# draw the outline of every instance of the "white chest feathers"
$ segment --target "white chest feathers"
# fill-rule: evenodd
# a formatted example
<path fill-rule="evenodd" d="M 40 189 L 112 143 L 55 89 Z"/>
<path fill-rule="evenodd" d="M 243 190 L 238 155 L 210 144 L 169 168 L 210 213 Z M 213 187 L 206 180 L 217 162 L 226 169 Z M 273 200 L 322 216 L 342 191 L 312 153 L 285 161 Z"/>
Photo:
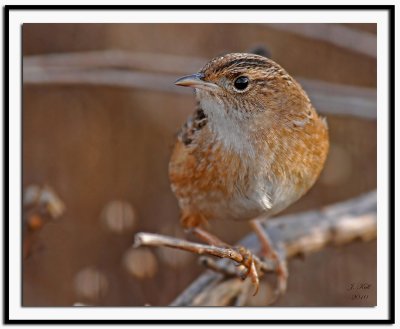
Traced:
<path fill-rule="evenodd" d="M 235 151 L 237 153 L 243 155 L 249 155 L 251 158 L 255 156 L 254 146 L 250 138 L 251 135 L 248 126 L 248 117 L 245 112 L 234 108 L 228 108 L 225 102 L 218 97 L 211 96 L 207 93 L 198 91 L 198 97 L 201 107 L 208 118 L 210 128 L 215 134 L 217 141 L 222 143 L 226 149 Z"/>

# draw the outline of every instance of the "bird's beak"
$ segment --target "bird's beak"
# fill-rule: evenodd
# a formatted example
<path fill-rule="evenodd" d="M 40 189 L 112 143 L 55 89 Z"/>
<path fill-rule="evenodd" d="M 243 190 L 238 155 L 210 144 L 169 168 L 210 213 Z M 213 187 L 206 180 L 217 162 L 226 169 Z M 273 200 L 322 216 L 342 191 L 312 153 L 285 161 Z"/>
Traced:
<path fill-rule="evenodd" d="M 211 91 L 217 89 L 218 87 L 219 86 L 215 84 L 210 82 L 204 81 L 204 74 L 200 73 L 195 73 L 197 74 L 194 74 L 182 77 L 175 81 L 175 85 L 187 87 L 197 88 Z"/>

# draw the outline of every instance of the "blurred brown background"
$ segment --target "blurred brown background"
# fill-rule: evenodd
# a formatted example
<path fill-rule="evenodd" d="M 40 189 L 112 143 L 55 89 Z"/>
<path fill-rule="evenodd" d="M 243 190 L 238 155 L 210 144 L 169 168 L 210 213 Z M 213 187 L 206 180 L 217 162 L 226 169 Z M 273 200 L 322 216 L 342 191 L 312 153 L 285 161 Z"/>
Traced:
<path fill-rule="evenodd" d="M 23 181 L 25 199 L 34 198 L 46 186 L 46 193 L 58 197 L 60 205 L 53 210 L 26 208 L 25 218 L 28 228 L 25 233 L 23 269 L 23 305 L 28 306 L 70 306 L 76 303 L 107 306 L 167 305 L 203 271 L 193 255 L 161 249 L 131 249 L 135 232 L 146 231 L 181 236 L 177 202 L 170 190 L 167 172 L 169 158 L 177 131 L 195 107 L 193 94 L 174 90 L 173 80 L 184 74 L 186 62 L 177 70 L 162 61 L 164 57 L 182 56 L 199 69 L 211 58 L 222 53 L 248 51 L 258 46 L 266 46 L 272 57 L 295 77 L 324 87 L 327 96 L 335 95 L 336 89 L 330 86 L 342 86 L 341 91 L 355 92 L 361 105 L 365 93 L 370 99 L 376 89 L 376 55 L 334 42 L 330 28 L 338 28 L 344 39 L 349 37 L 376 40 L 376 24 L 332 24 L 318 30 L 319 37 L 287 29 L 288 25 L 248 24 L 23 24 L 23 59 L 35 58 L 36 63 L 45 65 L 48 53 L 66 55 L 116 50 L 143 55 L 147 62 L 137 67 L 136 72 L 155 74 L 148 84 L 138 75 L 130 85 L 117 77 L 134 66 L 115 65 L 109 75 L 90 60 L 77 61 L 85 68 L 85 77 L 78 74 L 71 78 L 68 66 L 58 69 L 50 67 L 46 76 L 40 68 L 28 72 L 25 61 L 23 70 L 32 75 L 23 82 Z M 376 304 L 376 242 L 352 242 L 344 247 L 328 247 L 323 251 L 290 261 L 288 291 L 279 302 L 278 306 L 371 306 Z M 326 168 L 315 187 L 300 201 L 288 209 L 284 213 L 301 211 L 344 200 L 376 188 L 376 122 L 374 118 L 320 110 L 327 117 L 330 130 L 331 150 Z M 234 243 L 249 231 L 248 223 L 212 222 L 210 230 L 228 242 Z M 368 300 L 353 300 L 347 289 L 350 283 L 371 283 Z M 157 78 L 160 68 L 172 78 L 166 84 Z M 116 75 L 116 83 L 102 82 L 102 77 L 110 78 Z M 64 62 L 62 57 L 56 64 L 60 66 Z"/>

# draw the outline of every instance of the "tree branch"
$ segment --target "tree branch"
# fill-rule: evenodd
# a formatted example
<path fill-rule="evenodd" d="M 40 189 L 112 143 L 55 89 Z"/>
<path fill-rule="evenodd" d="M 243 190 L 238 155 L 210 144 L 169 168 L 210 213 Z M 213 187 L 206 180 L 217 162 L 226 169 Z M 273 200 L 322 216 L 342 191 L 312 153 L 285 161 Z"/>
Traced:
<path fill-rule="evenodd" d="M 351 242 L 356 239 L 367 241 L 376 237 L 376 191 L 372 191 L 361 196 L 347 201 L 338 203 L 318 210 L 280 217 L 265 222 L 264 227 L 274 244 L 283 248 L 287 258 L 300 254 L 315 252 L 322 249 L 328 244 L 339 245 Z M 226 306 L 236 303 L 241 300 L 241 305 L 248 294 L 248 287 L 236 278 L 226 279 L 221 273 L 206 271 L 169 305 L 174 306 L 200 306 L 213 305 Z M 238 243 L 252 250 L 258 250 L 258 242 L 255 234 L 250 234 Z M 230 262 L 225 259 L 218 261 L 218 267 L 224 267 Z M 232 295 L 229 291 L 237 292 Z M 228 294 L 231 298 L 225 298 Z"/>

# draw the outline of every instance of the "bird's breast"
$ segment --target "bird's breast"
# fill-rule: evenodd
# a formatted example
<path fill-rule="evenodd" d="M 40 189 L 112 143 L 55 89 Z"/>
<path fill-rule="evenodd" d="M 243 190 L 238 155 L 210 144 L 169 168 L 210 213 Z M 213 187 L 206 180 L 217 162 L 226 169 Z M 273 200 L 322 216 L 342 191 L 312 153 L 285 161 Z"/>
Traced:
<path fill-rule="evenodd" d="M 258 167 L 255 160 L 226 149 L 223 144 L 215 141 L 211 143 L 201 143 L 186 145 L 180 140 L 176 143 L 170 163 L 169 172 L 172 189 L 177 197 L 183 213 L 199 213 L 207 219 L 219 219 L 223 218 L 236 219 L 249 219 L 256 216 L 271 205 L 265 186 L 261 187 L 257 185 Z"/>

